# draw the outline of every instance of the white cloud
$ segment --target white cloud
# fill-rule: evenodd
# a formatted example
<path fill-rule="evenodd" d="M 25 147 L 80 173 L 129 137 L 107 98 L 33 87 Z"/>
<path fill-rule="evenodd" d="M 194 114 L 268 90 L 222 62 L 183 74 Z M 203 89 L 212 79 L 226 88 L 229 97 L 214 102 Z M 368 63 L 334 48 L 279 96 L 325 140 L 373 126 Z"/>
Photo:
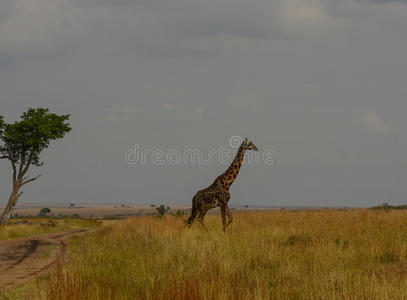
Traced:
<path fill-rule="evenodd" d="M 366 112 L 359 117 L 359 122 L 366 128 L 374 130 L 377 132 L 383 133 L 387 133 L 390 129 L 385 123 L 379 116 L 377 113 L 371 112 Z"/>
<path fill-rule="evenodd" d="M 135 107 L 127 107 L 120 105 L 115 105 L 117 106 L 107 109 L 101 118 L 102 120 L 115 121 L 126 121 L 133 120 L 137 117 L 136 116 L 137 111 Z"/>
<path fill-rule="evenodd" d="M 177 107 L 175 105 L 171 104 L 164 104 L 163 106 L 162 104 L 162 109 L 167 110 L 175 110 Z"/>
<path fill-rule="evenodd" d="M 325 13 L 322 6 L 321 1 L 316 0 L 310 1 L 306 1 L 290 0 L 286 2 L 285 8 L 286 16 L 292 21 L 298 22 L 300 23 L 312 21 L 325 21 L 329 18 Z"/>
<path fill-rule="evenodd" d="M 280 22 L 286 34 L 300 36 L 306 36 L 308 37 L 321 34 L 326 31 L 334 24 L 334 20 L 326 13 L 325 8 L 327 4 L 327 1 L 321 0 L 287 0 L 282 2 L 285 3 L 278 12 L 277 10 L 278 16 L 271 16 L 274 18 L 281 18 Z"/>

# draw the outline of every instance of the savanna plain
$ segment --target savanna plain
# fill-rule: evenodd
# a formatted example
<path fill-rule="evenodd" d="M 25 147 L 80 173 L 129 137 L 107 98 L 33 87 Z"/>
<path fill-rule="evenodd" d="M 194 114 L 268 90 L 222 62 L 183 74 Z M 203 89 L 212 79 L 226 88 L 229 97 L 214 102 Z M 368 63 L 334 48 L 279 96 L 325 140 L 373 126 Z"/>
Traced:
<path fill-rule="evenodd" d="M 32 282 L 6 291 L 0 297 L 4 299 L 407 299 L 407 210 L 380 210 L 354 209 L 356 210 L 267 211 L 236 212 L 231 226 L 223 234 L 219 215 L 210 215 L 206 217 L 208 233 L 198 223 L 188 228 L 184 223 L 186 218 L 167 215 L 161 218 L 154 216 L 141 216 L 112 222 L 87 235 L 71 238 L 69 260 L 66 264 L 59 263 L 49 275 L 38 278 Z"/>

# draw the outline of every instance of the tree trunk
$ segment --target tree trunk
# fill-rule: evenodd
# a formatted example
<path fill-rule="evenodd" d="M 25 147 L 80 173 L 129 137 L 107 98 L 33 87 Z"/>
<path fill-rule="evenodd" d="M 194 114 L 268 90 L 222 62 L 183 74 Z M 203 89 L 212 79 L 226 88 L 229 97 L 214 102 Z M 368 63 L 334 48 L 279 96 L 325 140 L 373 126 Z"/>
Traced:
<path fill-rule="evenodd" d="M 9 198 L 9 200 L 6 207 L 5 208 L 0 220 L 0 226 L 6 226 L 8 222 L 12 212 L 16 204 L 18 199 L 21 194 L 18 193 L 20 186 L 19 184 L 14 184 L 13 186 L 13 190 Z"/>

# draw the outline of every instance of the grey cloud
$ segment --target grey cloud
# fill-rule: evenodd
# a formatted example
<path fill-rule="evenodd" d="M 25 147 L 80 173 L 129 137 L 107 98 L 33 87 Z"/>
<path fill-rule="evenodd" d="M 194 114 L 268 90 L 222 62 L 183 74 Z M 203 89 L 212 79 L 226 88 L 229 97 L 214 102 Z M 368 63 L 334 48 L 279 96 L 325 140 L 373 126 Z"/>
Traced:
<path fill-rule="evenodd" d="M 0 2 L 0 23 L 6 20 L 12 15 L 13 15 L 16 9 L 16 2 L 12 0 L 4 0 Z"/>
<path fill-rule="evenodd" d="M 77 5 L 87 5 L 106 6 L 104 5 L 114 6 L 118 5 L 120 6 L 124 5 L 141 4 L 145 4 L 153 2 L 154 1 L 138 0 L 73 0 L 73 2 Z"/>
<path fill-rule="evenodd" d="M 387 201 L 404 202 L 407 164 L 405 154 L 407 147 L 406 88 L 407 8 L 405 3 L 394 1 L 388 4 L 350 0 L 281 0 L 269 1 L 219 0 L 199 1 L 179 0 L 123 1 L 107 0 L 36 0 L 12 1 L 0 1 L 0 64 L 1 114 L 11 121 L 29 106 L 46 106 L 59 113 L 71 113 L 73 130 L 65 139 L 52 145 L 44 155 L 43 178 L 35 185 L 28 187 L 22 201 L 85 201 L 190 204 L 190 198 L 196 190 L 210 183 L 226 167 L 216 163 L 206 166 L 128 166 L 124 160 L 125 151 L 137 143 L 147 148 L 174 149 L 197 148 L 204 152 L 220 145 L 226 147 L 232 135 L 249 136 L 260 149 L 274 149 L 278 159 L 273 167 L 244 165 L 233 190 L 232 204 L 308 205 L 364 206 Z M 8 164 L 0 167 L 0 182 L 9 182 Z M 5 196 L 9 188 L 2 186 L 2 192 Z"/>
<path fill-rule="evenodd" d="M 291 5 L 284 1 L 271 1 L 259 0 L 253 4 L 242 0 L 234 1 L 226 0 L 203 2 L 194 2 L 179 0 L 171 2 L 160 0 L 150 2 L 123 0 L 116 1 L 108 0 L 87 0 L 70 2 L 41 0 L 23 1 L 16 10 L 13 2 L 8 0 L 3 3 L 0 17 L 4 20 L 0 30 L 0 38 L 2 42 L 1 56 L 19 59 L 38 57 L 43 53 L 47 56 L 65 55 L 79 48 L 82 52 L 92 48 L 101 53 L 112 51 L 126 52 L 143 51 L 148 54 L 155 53 L 162 55 L 205 55 L 225 50 L 225 45 L 230 39 L 243 38 L 264 39 L 288 37 L 294 35 L 298 36 L 305 32 L 309 35 L 317 32 L 326 27 L 323 6 L 314 1 L 296 1 Z M 213 41 L 204 41 L 210 37 Z"/>
<path fill-rule="evenodd" d="M 407 0 L 359 0 L 357 1 L 364 2 L 369 2 L 384 3 L 399 2 L 407 2 Z"/>

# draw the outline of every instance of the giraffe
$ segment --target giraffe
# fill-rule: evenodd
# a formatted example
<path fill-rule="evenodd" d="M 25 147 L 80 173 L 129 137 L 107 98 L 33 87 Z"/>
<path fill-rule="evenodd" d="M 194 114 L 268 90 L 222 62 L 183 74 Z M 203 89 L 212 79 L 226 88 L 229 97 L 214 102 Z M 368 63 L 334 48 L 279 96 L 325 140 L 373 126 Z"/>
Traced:
<path fill-rule="evenodd" d="M 238 174 L 243 161 L 246 150 L 251 150 L 258 151 L 258 148 L 250 141 L 246 138 L 242 143 L 233 161 L 227 170 L 216 178 L 212 184 L 205 189 L 198 191 L 193 198 L 192 203 L 192 210 L 191 215 L 186 222 L 187 225 L 191 225 L 197 217 L 201 225 L 207 230 L 207 228 L 204 223 L 204 218 L 208 210 L 213 208 L 220 207 L 223 227 L 223 231 L 225 232 L 227 226 L 232 223 L 233 218 L 228 205 L 231 196 L 229 190 L 229 189 Z"/>

